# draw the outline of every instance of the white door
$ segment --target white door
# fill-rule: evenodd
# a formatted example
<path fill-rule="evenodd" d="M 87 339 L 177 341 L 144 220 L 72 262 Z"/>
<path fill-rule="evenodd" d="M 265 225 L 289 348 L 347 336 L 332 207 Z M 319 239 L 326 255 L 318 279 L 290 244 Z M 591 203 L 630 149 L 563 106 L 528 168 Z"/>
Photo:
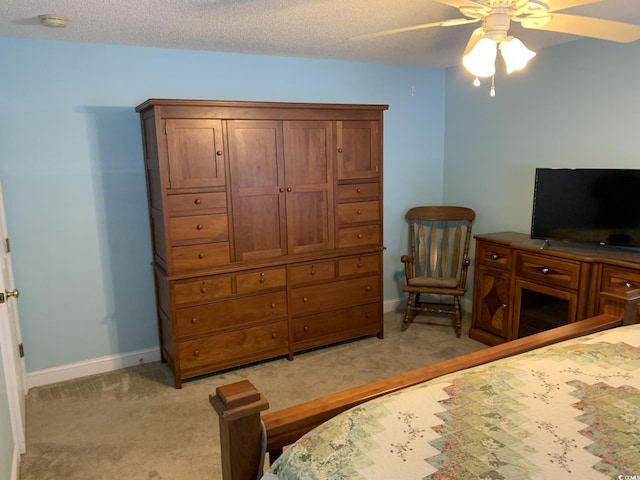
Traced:
<path fill-rule="evenodd" d="M 2 197 L 2 188 L 0 184 L 0 340 L 0 347 L 4 369 L 12 426 L 15 444 L 18 445 L 20 453 L 25 453 L 26 449 L 25 434 L 25 400 L 27 391 L 24 359 L 21 353 L 22 342 L 19 323 L 17 301 L 19 292 L 15 287 L 12 268 L 9 237 L 7 231 L 4 205 Z"/>

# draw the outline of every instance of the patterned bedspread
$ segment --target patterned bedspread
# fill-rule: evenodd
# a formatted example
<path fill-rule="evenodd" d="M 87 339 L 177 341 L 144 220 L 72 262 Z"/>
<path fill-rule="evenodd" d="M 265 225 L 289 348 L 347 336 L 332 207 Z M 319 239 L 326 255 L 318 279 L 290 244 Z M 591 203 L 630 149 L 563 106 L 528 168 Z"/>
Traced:
<path fill-rule="evenodd" d="M 275 462 L 262 480 L 349 479 L 565 479 L 597 479 L 640 478 L 640 324 L 619 328 L 568 341 L 438 378 L 417 386 L 374 400 L 343 413 L 304 436 Z"/>

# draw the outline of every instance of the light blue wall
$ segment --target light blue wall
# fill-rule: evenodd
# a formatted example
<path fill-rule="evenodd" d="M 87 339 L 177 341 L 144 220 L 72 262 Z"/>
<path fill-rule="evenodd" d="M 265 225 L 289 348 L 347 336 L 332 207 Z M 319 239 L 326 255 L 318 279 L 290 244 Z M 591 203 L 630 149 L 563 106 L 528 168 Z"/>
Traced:
<path fill-rule="evenodd" d="M 495 98 L 489 98 L 487 83 L 477 89 L 471 85 L 472 78 L 461 67 L 447 70 L 446 99 L 444 201 L 467 204 L 477 211 L 476 233 L 507 230 L 529 233 L 535 167 L 640 168 L 640 42 L 624 44 L 584 39 L 540 50 L 524 72 L 508 75 L 499 71 L 496 81 L 497 94 Z"/>
<path fill-rule="evenodd" d="M 384 127 L 385 233 L 385 298 L 397 298 L 400 292 L 393 280 L 401 250 L 399 234 L 404 210 L 415 204 L 442 200 L 444 136 L 444 70 L 358 63 L 30 40 L 0 37 L 0 56 L 3 60 L 0 82 L 0 170 L 11 237 L 16 286 L 21 290 L 20 309 L 28 372 L 103 356 L 157 346 L 157 336 L 139 118 L 134 107 L 148 98 L 180 98 L 310 102 L 389 104 Z"/>

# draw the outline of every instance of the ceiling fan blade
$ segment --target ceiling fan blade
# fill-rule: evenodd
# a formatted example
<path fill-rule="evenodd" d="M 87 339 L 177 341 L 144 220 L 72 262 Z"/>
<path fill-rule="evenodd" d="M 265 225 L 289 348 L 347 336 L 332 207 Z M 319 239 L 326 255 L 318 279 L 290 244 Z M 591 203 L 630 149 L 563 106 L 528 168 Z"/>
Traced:
<path fill-rule="evenodd" d="M 563 10 L 571 8 L 595 3 L 599 3 L 604 0 L 546 0 L 545 2 L 549 7 L 549 12 L 554 12 L 559 10 Z"/>
<path fill-rule="evenodd" d="M 445 26 L 454 26 L 479 22 L 479 19 L 457 18 L 459 19 L 452 19 L 443 21 L 400 28 L 369 34 L 362 35 L 350 38 L 351 41 L 356 41 L 374 38 L 422 29 Z"/>
<path fill-rule="evenodd" d="M 624 43 L 636 41 L 640 38 L 640 26 L 626 23 L 602 19 L 563 14 L 554 13 L 549 15 L 550 19 L 547 23 L 538 21 L 547 17 L 530 17 L 523 19 L 521 23 L 523 27 L 527 28 L 551 31 Z"/>
<path fill-rule="evenodd" d="M 459 9 L 459 8 L 464 7 L 478 7 L 478 3 L 474 2 L 470 0 L 432 0 L 435 2 L 451 6 L 451 7 Z"/>

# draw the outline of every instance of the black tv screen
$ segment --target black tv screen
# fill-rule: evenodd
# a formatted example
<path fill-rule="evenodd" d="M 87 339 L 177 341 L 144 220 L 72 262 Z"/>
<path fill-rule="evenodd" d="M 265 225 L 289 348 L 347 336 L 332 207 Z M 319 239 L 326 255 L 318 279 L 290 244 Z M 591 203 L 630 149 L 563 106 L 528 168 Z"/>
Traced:
<path fill-rule="evenodd" d="M 568 241 L 593 244 L 632 247 L 640 247 L 640 170 L 626 169 L 571 169 L 537 168 L 535 178 L 531 236 L 536 239 Z"/>

